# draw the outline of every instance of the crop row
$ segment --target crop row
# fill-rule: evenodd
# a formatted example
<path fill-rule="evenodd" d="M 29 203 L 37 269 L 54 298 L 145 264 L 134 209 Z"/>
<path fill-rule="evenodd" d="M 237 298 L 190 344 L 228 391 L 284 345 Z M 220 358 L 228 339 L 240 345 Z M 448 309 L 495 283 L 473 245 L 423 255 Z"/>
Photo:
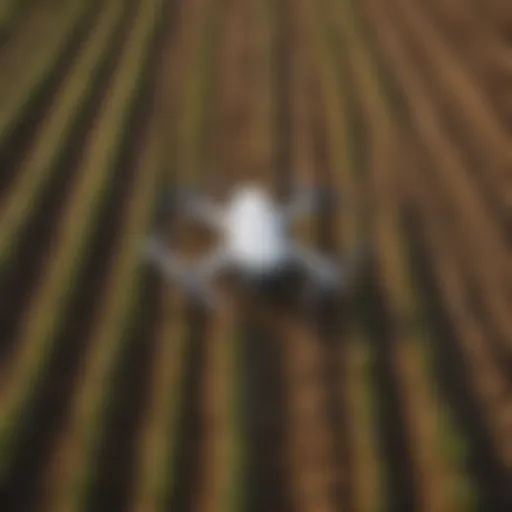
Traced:
<path fill-rule="evenodd" d="M 494 32 L 494 14 L 477 23 L 480 2 L 473 1 L 461 21 L 440 2 L 355 0 L 246 1 L 214 0 L 87 3 L 77 0 L 42 19 L 36 34 L 21 36 L 25 21 L 19 19 L 0 53 L 0 69 L 9 70 L 11 55 L 27 53 L 13 73 L 13 85 L 0 80 L 0 158 L 2 163 L 0 209 L 0 419 L 0 476 L 15 505 L 50 510 L 199 510 L 286 509 L 323 510 L 392 508 L 438 510 L 500 509 L 507 497 L 502 483 L 510 462 L 510 310 L 508 128 L 491 100 L 481 69 L 485 54 L 496 74 L 507 73 L 503 38 Z M 227 315 L 207 317 L 139 264 L 140 243 L 153 226 L 159 189 L 167 182 L 183 185 L 209 184 L 225 194 L 231 184 L 256 176 L 284 197 L 297 185 L 328 185 L 347 198 L 366 197 L 359 210 L 325 214 L 302 226 L 298 236 L 346 258 L 366 239 L 374 249 L 362 280 L 355 283 L 353 304 L 339 303 L 308 318 L 235 299 Z M 449 32 L 448 26 L 473 27 L 483 43 L 474 58 Z M 169 235 L 179 237 L 180 223 L 170 218 Z M 191 235 L 194 248 L 204 245 L 200 234 Z"/>
<path fill-rule="evenodd" d="M 395 120 L 402 118 L 401 138 L 408 149 L 400 154 L 404 162 L 403 173 L 407 173 L 411 189 L 419 191 L 429 183 L 435 187 L 435 195 L 431 195 L 432 207 L 437 209 L 437 215 L 444 214 L 443 223 L 445 229 L 450 225 L 452 240 L 451 247 L 456 249 L 466 261 L 473 247 L 477 244 L 476 237 L 488 237 L 497 232 L 473 223 L 470 234 L 469 224 L 464 229 L 461 224 L 466 222 L 468 209 L 475 208 L 475 203 L 455 203 L 455 197 L 442 202 L 449 190 L 458 194 L 459 201 L 467 201 L 469 197 L 480 198 L 474 191 L 472 196 L 462 196 L 463 191 L 469 191 L 471 186 L 470 178 L 467 174 L 463 176 L 465 169 L 463 165 L 449 158 L 457 149 L 446 135 L 441 135 L 441 127 L 447 117 L 443 110 L 443 118 L 440 113 L 445 104 L 433 105 L 433 98 L 437 98 L 434 92 L 430 97 L 426 91 L 426 84 L 430 84 L 432 80 L 421 80 L 415 73 L 415 66 L 408 58 L 406 46 L 397 39 L 405 22 L 392 24 L 391 17 L 384 13 L 385 9 L 376 7 L 372 1 L 364 4 L 367 18 L 371 19 L 372 27 L 378 27 L 379 51 L 377 59 L 378 64 L 386 63 L 387 69 L 382 75 L 389 91 L 390 82 L 395 81 L 395 92 L 397 88 L 407 106 L 407 115 L 395 104 Z M 481 347 L 483 351 L 477 359 L 472 360 L 482 366 L 487 359 L 494 382 L 506 385 L 503 379 L 506 374 L 497 364 L 499 356 L 493 357 L 493 345 L 488 338 L 487 345 Z M 502 310 L 502 321 L 506 322 L 503 310 L 507 302 L 496 288 L 488 289 L 488 293 L 483 298 L 490 305 Z M 487 497 L 493 504 L 500 503 L 499 499 L 506 499 L 502 489 Z M 489 254 L 481 254 L 479 264 L 491 265 L 493 260 Z M 472 376 L 476 381 L 483 378 L 483 366 L 472 371 Z M 467 237 L 463 239 L 456 237 L 458 230 L 466 229 Z M 459 331 L 461 344 L 467 341 L 467 335 Z M 432 33 L 429 41 L 432 46 L 439 40 Z M 410 158 L 416 148 L 420 151 L 421 156 Z M 501 451 L 506 449 L 506 439 L 502 438 Z M 434 172 L 444 172 L 434 181 Z M 435 261 L 435 253 L 429 253 L 429 258 Z M 455 329 L 462 328 L 454 318 Z M 502 325 L 502 333 L 508 332 L 506 326 Z M 411 142 L 411 129 L 416 138 Z M 506 362 L 506 354 L 502 350 L 501 355 L 505 355 L 502 361 Z M 457 227 L 451 224 L 451 220 L 458 222 Z M 428 165 L 420 165 L 419 161 L 428 162 Z M 457 410 L 457 404 L 452 404 L 453 409 Z M 443 277 L 437 276 L 441 284 Z M 485 487 L 484 479 L 479 482 Z M 428 17 L 423 16 L 423 24 Z M 495 393 L 501 392 L 495 387 Z M 482 277 L 482 281 L 490 276 Z M 471 356 L 467 353 L 467 361 Z M 473 419 L 473 424 L 479 420 Z M 406 12 L 405 8 L 399 12 Z M 454 185 L 449 184 L 450 179 Z"/>
<path fill-rule="evenodd" d="M 130 277 L 138 260 L 138 231 L 144 231 L 142 214 L 149 203 L 147 188 L 151 189 L 151 173 L 143 173 L 138 192 L 140 201 L 134 197 L 125 214 L 137 220 L 123 228 L 123 206 L 130 194 L 131 178 L 137 176 L 136 165 L 126 165 L 135 141 L 138 131 L 133 129 L 141 122 L 141 100 L 148 88 L 147 75 L 152 72 L 150 55 L 152 51 L 156 24 L 162 5 L 155 3 L 142 9 L 132 30 L 130 42 L 125 48 L 96 116 L 94 128 L 80 141 L 85 147 L 73 180 L 68 189 L 60 217 L 53 229 L 53 246 L 40 280 L 28 302 L 12 354 L 5 360 L 2 385 L 2 476 L 15 487 L 21 478 L 29 478 L 20 460 L 32 465 L 37 457 L 26 458 L 27 446 L 42 450 L 41 443 L 51 442 L 59 445 L 59 423 L 55 424 L 53 416 L 66 409 L 67 393 L 77 393 L 74 405 L 78 416 L 80 404 L 97 409 L 102 407 L 98 401 L 104 390 L 97 396 L 87 392 L 87 371 L 83 376 L 85 382 L 77 382 L 84 347 L 89 347 L 90 365 L 84 362 L 83 370 L 90 368 L 91 382 L 97 382 L 98 372 L 110 372 L 108 361 L 102 358 L 110 351 L 116 358 L 118 343 L 123 342 L 123 332 L 126 315 L 134 298 L 130 290 L 137 285 Z M 113 255 L 121 229 L 125 231 L 127 250 L 121 253 L 127 261 L 117 267 L 117 275 L 102 283 L 102 263 L 108 268 L 109 259 L 104 254 Z M 103 30 L 111 29 L 111 35 L 116 33 L 115 17 L 124 18 L 114 2 L 106 5 L 102 14 L 104 22 Z M 82 455 L 89 450 L 87 436 L 93 436 L 94 424 L 88 430 L 86 422 L 79 420 L 79 431 L 85 432 L 73 449 Z M 103 300 L 119 313 L 101 321 Z M 74 498 L 75 488 L 69 484 L 59 496 L 63 500 Z M 93 347 L 106 338 L 103 355 L 94 356 Z M 66 477 L 83 479 L 72 464 Z M 159 164 L 150 160 L 141 164 L 157 169 Z M 91 59 L 91 54 L 85 49 L 85 60 Z M 33 493 L 25 493 L 25 498 L 32 499 L 35 489 Z M 78 398 L 80 392 L 85 397 L 83 403 Z M 104 288 L 104 299 L 97 295 Z M 86 474 L 90 471 L 86 465 L 82 468 Z M 56 497 L 49 492 L 49 502 Z M 38 430 L 34 430 L 34 422 L 38 423 Z M 85 399 L 92 395 L 91 404 Z M 80 315 L 85 323 L 80 325 Z M 136 231 L 132 235 L 126 229 Z"/>

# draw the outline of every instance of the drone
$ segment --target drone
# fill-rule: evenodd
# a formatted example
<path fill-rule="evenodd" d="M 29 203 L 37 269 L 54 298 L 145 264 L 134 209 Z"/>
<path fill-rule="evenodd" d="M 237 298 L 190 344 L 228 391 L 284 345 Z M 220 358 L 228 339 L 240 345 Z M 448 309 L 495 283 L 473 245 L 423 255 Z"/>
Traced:
<path fill-rule="evenodd" d="M 151 236 L 144 248 L 144 257 L 159 269 L 166 279 L 184 287 L 187 292 L 207 306 L 215 309 L 219 302 L 209 285 L 223 271 L 235 272 L 250 288 L 263 282 L 276 281 L 292 268 L 299 268 L 306 274 L 310 285 L 317 292 L 331 293 L 343 289 L 347 282 L 347 277 L 342 266 L 333 260 L 299 243 L 292 238 L 291 229 L 296 220 L 330 203 L 324 191 L 300 192 L 283 205 L 278 204 L 262 186 L 250 184 L 235 188 L 224 205 L 196 194 L 190 195 L 180 204 L 185 213 L 218 233 L 221 237 L 221 243 L 193 264 L 185 265 L 174 251 L 155 235 Z"/>

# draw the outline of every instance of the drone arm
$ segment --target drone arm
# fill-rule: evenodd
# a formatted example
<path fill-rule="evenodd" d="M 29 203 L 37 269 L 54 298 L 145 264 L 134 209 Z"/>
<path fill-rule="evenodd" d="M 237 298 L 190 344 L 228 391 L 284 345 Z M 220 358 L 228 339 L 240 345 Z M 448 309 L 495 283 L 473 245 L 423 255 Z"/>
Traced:
<path fill-rule="evenodd" d="M 145 255 L 147 259 L 158 267 L 167 279 L 171 280 L 180 278 L 184 271 L 184 266 L 172 252 L 160 241 L 154 237 L 150 239 L 145 248 Z"/>
<path fill-rule="evenodd" d="M 186 202 L 185 207 L 186 213 L 200 221 L 216 229 L 220 229 L 224 223 L 224 213 L 219 206 L 211 201 L 203 199 L 190 199 Z"/>
<path fill-rule="evenodd" d="M 295 257 L 301 266 L 305 267 L 309 274 L 314 279 L 316 283 L 324 287 L 335 288 L 344 285 L 344 276 L 341 269 L 328 259 L 314 251 L 298 244 L 294 244 L 292 249 Z"/>
<path fill-rule="evenodd" d="M 152 263 L 157 265 L 168 280 L 177 282 L 191 293 L 198 296 L 209 305 L 214 305 L 213 297 L 207 287 L 208 281 L 229 262 L 225 250 L 216 250 L 209 254 L 197 264 L 190 266 L 185 266 L 174 254 L 159 241 L 155 238 L 150 240 L 145 249 L 145 255 Z"/>
<path fill-rule="evenodd" d="M 222 248 L 220 249 L 216 249 L 208 254 L 190 269 L 196 280 L 207 281 L 214 277 L 215 274 L 223 269 L 228 263 L 228 257 L 225 250 Z"/>
<path fill-rule="evenodd" d="M 221 271 L 229 262 L 226 252 L 222 249 L 215 249 L 197 263 L 188 269 L 188 275 L 186 279 L 186 285 L 192 293 L 199 296 L 205 303 L 211 307 L 217 306 L 217 301 L 208 286 L 211 280 L 217 272 Z"/>

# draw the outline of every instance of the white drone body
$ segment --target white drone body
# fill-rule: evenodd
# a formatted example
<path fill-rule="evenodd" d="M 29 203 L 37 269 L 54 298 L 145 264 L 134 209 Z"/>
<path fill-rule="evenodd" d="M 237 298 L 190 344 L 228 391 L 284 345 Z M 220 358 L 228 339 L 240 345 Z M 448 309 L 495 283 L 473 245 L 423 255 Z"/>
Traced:
<path fill-rule="evenodd" d="M 146 254 L 164 273 L 168 278 L 184 284 L 186 288 L 211 304 L 212 298 L 207 285 L 221 270 L 232 269 L 249 281 L 263 280 L 269 276 L 275 277 L 291 266 L 303 268 L 317 287 L 331 290 L 340 287 L 343 283 L 341 268 L 328 259 L 294 241 L 291 236 L 291 224 L 300 214 L 311 212 L 319 203 L 309 196 L 298 197 L 288 205 L 279 207 L 263 189 L 256 186 L 247 186 L 235 190 L 227 204 L 223 207 L 204 200 L 190 200 L 186 206 L 187 212 L 218 231 L 222 238 L 221 244 L 195 265 L 185 267 L 171 251 L 154 238 L 148 244 Z"/>

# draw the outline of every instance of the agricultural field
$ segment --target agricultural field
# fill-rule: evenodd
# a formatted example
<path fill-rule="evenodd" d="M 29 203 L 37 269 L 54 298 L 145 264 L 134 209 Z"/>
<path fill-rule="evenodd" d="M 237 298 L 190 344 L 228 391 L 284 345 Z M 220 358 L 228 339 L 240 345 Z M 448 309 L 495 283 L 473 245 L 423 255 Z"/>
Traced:
<path fill-rule="evenodd" d="M 55 512 L 241 512 L 512 511 L 512 3 L 502 0 L 72 0 L 0 0 L 0 510 Z M 355 207 L 328 212 L 298 226 L 297 236 L 343 259 L 364 241 L 371 249 L 358 280 L 345 296 L 308 316 L 235 297 L 222 315 L 204 312 L 140 261 L 144 238 L 161 222 L 158 205 L 166 188 L 202 186 L 221 197 L 237 182 L 257 179 L 284 198 L 297 186 L 325 186 L 354 201 Z M 191 257 L 209 245 L 211 236 L 172 217 L 162 229 L 185 241 Z"/>

